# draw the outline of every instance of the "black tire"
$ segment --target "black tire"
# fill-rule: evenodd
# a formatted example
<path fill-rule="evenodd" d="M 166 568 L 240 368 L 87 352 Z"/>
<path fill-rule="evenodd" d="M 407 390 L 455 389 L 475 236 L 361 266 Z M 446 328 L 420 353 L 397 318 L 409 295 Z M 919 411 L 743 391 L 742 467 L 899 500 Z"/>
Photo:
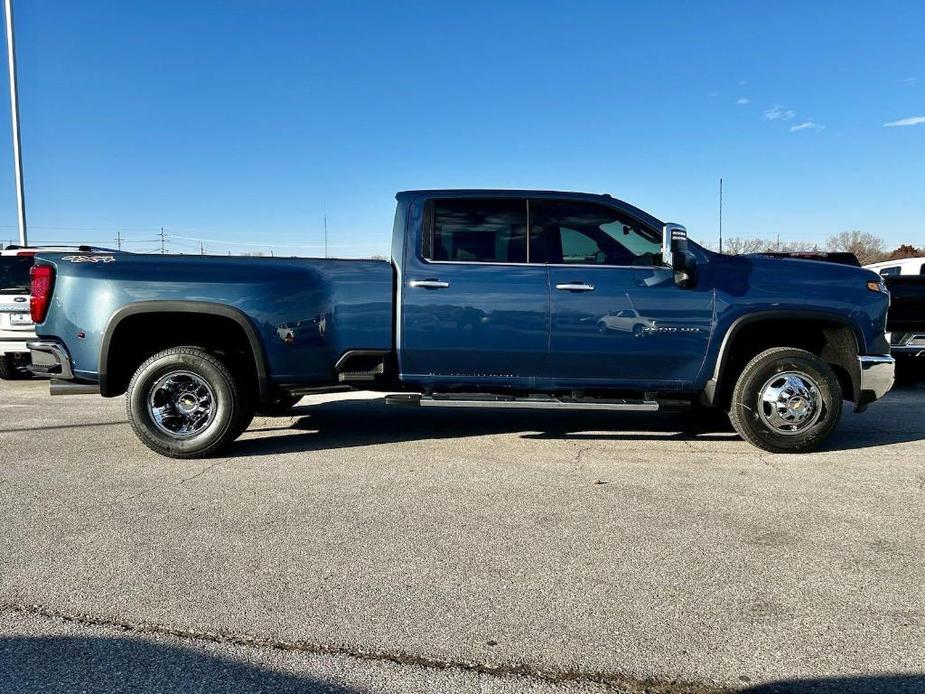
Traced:
<path fill-rule="evenodd" d="M 745 366 L 735 386 L 729 416 L 734 429 L 747 441 L 758 448 L 775 453 L 801 453 L 815 449 L 825 441 L 835 429 L 840 419 L 842 408 L 842 390 L 839 380 L 829 365 L 811 352 L 795 348 L 779 347 L 766 350 L 755 357 Z M 778 393 L 779 406 L 762 400 L 762 392 L 771 395 Z M 791 382 L 801 386 L 811 385 L 813 388 L 793 389 Z"/>
<path fill-rule="evenodd" d="M 733 431 L 729 416 L 726 410 L 716 407 L 708 407 L 703 405 L 698 402 L 693 402 L 690 411 L 685 415 L 690 423 L 690 430 L 696 432 L 727 433 Z"/>
<path fill-rule="evenodd" d="M 289 413 L 294 406 L 301 400 L 302 396 L 298 395 L 294 395 L 280 394 L 271 400 L 260 402 L 256 408 L 256 414 L 262 416 L 283 416 Z"/>
<path fill-rule="evenodd" d="M 182 346 L 168 349 L 153 355 L 137 369 L 128 386 L 126 400 L 128 418 L 138 438 L 149 448 L 162 455 L 174 458 L 198 458 L 213 455 L 240 435 L 253 417 L 253 410 L 248 403 L 247 391 L 223 362 L 213 355 L 197 347 Z M 196 414 L 196 425 L 188 427 L 189 431 L 169 432 L 180 423 L 192 420 L 182 413 L 182 407 L 196 400 L 192 393 L 205 393 L 202 398 L 210 403 L 207 416 Z M 190 395 L 181 405 L 176 398 L 172 399 L 168 394 L 182 392 L 186 387 Z M 169 414 L 158 424 L 154 409 L 163 409 L 156 404 L 160 403 Z M 179 391 L 170 387 L 171 381 L 180 382 Z"/>
<path fill-rule="evenodd" d="M 29 374 L 19 368 L 13 358 L 8 355 L 0 355 L 0 379 L 5 380 L 17 380 L 27 378 Z"/>

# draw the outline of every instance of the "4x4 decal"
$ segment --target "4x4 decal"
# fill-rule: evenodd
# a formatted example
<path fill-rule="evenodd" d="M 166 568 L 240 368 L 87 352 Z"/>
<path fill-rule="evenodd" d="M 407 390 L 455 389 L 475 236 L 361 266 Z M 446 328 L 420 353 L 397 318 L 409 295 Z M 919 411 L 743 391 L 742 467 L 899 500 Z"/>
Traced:
<path fill-rule="evenodd" d="M 63 256 L 62 259 L 74 263 L 92 262 L 93 263 L 107 263 L 115 261 L 115 257 L 111 255 L 74 255 L 70 256 Z"/>

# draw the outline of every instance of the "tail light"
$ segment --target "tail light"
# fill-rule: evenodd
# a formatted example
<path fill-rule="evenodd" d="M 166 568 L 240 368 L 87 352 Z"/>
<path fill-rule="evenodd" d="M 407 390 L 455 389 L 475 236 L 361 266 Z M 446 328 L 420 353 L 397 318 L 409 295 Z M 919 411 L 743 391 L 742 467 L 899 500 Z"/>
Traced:
<path fill-rule="evenodd" d="M 44 265 L 34 265 L 31 269 L 31 287 L 30 310 L 32 321 L 37 324 L 44 321 L 50 303 L 54 280 L 54 270 L 52 266 Z"/>

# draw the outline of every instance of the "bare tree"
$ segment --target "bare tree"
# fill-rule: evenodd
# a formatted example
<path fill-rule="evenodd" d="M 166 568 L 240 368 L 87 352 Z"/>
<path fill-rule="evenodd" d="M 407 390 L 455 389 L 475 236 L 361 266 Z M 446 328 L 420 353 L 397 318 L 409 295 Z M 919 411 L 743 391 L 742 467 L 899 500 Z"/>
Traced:
<path fill-rule="evenodd" d="M 829 238 L 826 244 L 828 250 L 854 253 L 863 266 L 882 259 L 884 255 L 883 250 L 883 240 L 869 233 L 857 230 L 841 232 Z"/>
<path fill-rule="evenodd" d="M 781 244 L 780 250 L 786 252 L 817 252 L 820 250 L 817 243 L 806 241 L 789 241 Z"/>
<path fill-rule="evenodd" d="M 775 244 L 769 240 L 758 238 L 751 238 L 734 237 L 724 240 L 724 252 L 733 255 L 762 252 L 772 250 Z"/>
<path fill-rule="evenodd" d="M 884 260 L 889 260 L 920 257 L 925 256 L 925 248 L 920 249 L 908 244 L 902 244 L 897 248 L 889 252 Z"/>

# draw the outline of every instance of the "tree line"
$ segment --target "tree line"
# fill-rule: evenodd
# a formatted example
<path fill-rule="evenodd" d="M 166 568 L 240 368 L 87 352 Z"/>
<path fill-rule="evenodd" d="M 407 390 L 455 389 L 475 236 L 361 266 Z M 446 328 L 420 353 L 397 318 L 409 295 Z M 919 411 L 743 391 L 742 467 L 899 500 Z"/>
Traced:
<path fill-rule="evenodd" d="M 764 252 L 797 252 L 801 251 L 816 252 L 849 252 L 854 254 L 863 265 L 889 260 L 925 256 L 925 247 L 917 248 L 909 244 L 903 244 L 892 250 L 886 249 L 883 240 L 873 234 L 857 230 L 851 230 L 838 233 L 828 238 L 821 246 L 817 243 L 801 241 L 790 241 L 784 242 L 777 240 L 757 238 L 734 237 L 723 240 L 723 252 L 733 255 Z"/>

